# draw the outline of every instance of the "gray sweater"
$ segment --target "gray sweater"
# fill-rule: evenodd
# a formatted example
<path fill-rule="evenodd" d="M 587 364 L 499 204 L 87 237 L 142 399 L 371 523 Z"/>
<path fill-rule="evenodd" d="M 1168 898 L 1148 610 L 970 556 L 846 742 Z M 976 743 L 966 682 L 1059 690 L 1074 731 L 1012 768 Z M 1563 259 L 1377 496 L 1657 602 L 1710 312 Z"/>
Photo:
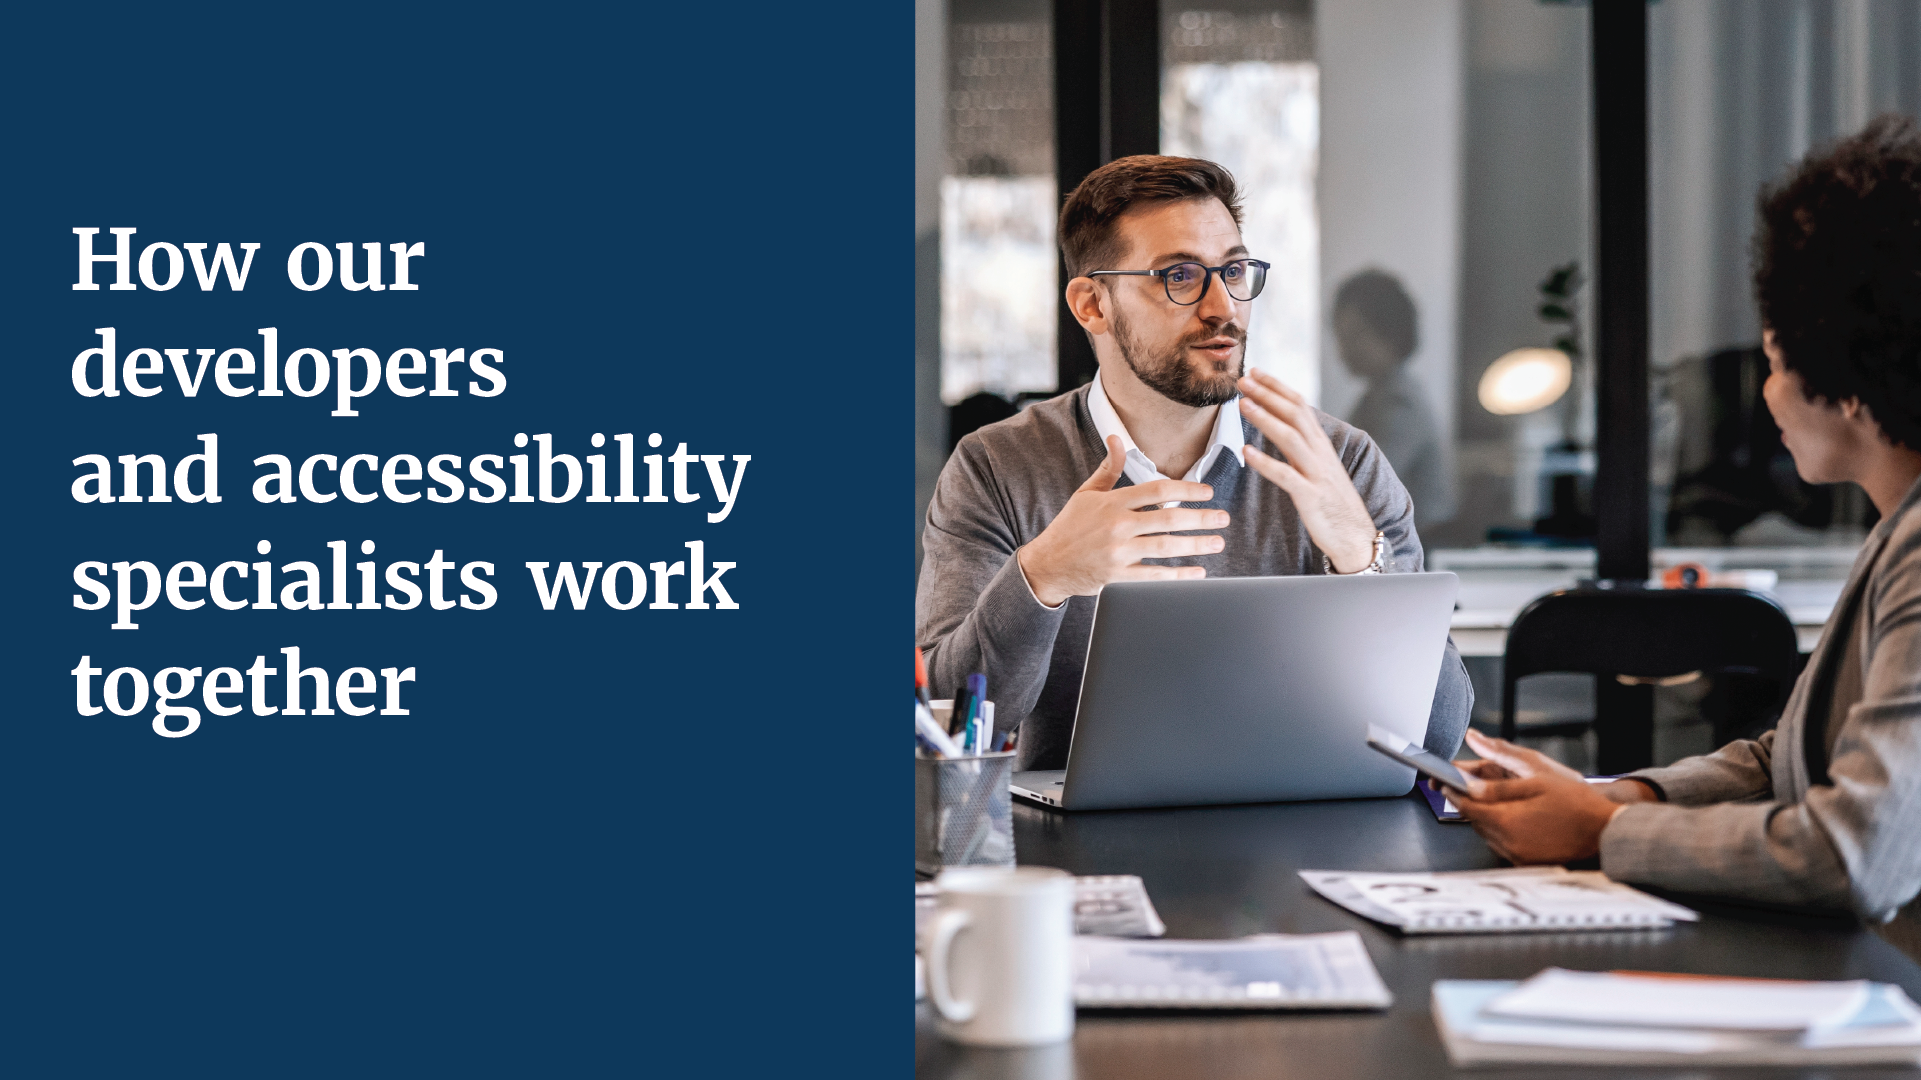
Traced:
<path fill-rule="evenodd" d="M 934 695 L 949 697 L 971 672 L 986 673 L 999 729 L 1021 726 L 1019 768 L 1065 768 L 1096 599 L 1076 596 L 1051 611 L 1036 601 L 1012 555 L 1040 533 L 1105 457 L 1082 387 L 963 437 L 943 470 L 928 511 L 916 608 L 916 641 L 924 648 Z M 1169 565 L 1201 565 L 1214 577 L 1319 574 L 1322 560 L 1286 493 L 1223 452 L 1207 477 L 1215 498 L 1202 506 L 1230 511 L 1221 554 L 1151 561 Z M 1383 455 L 1365 433 L 1325 414 L 1317 414 L 1387 543 L 1387 572 L 1419 572 L 1424 562 L 1412 502 Z M 1472 709 L 1473 691 L 1452 641 L 1448 642 L 1425 739 L 1428 749 L 1450 759 L 1459 748 Z M 1247 444 L 1281 457 L 1253 427 L 1242 421 Z"/>

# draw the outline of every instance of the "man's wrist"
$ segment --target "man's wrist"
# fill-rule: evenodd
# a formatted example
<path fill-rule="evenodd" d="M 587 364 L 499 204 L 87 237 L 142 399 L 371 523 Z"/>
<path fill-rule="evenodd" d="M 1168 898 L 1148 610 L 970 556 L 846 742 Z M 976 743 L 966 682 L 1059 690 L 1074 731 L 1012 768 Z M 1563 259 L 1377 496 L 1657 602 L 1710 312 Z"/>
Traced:
<path fill-rule="evenodd" d="M 1374 564 L 1379 532 L 1371 531 L 1363 539 L 1343 545 L 1340 553 L 1327 552 L 1325 556 L 1329 567 L 1337 574 L 1349 575 L 1365 571 Z"/>
<path fill-rule="evenodd" d="M 1031 595 L 1039 605 L 1050 611 L 1057 610 L 1066 602 L 1067 596 L 1056 597 L 1051 603 L 1041 588 L 1036 588 L 1034 578 L 1029 574 L 1026 562 L 1027 547 L 1023 546 L 1016 551 L 1015 556 L 1017 567 Z"/>

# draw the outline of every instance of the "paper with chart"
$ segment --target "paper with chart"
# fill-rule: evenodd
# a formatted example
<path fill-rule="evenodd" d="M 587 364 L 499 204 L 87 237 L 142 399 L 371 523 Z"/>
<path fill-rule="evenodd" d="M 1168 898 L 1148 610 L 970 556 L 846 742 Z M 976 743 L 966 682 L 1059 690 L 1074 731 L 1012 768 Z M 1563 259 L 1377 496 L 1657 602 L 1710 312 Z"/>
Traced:
<path fill-rule="evenodd" d="M 1641 892 L 1594 871 L 1569 871 L 1560 867 L 1533 867 L 1476 871 L 1407 873 L 1367 873 L 1336 871 L 1301 871 L 1301 876 L 1318 894 L 1364 917 L 1413 933 L 1554 930 L 1596 930 L 1662 927 L 1699 918 L 1692 910 Z"/>
<path fill-rule="evenodd" d="M 1115 937 L 1161 937 L 1166 931 L 1139 877 L 1132 875 L 1079 876 L 1075 880 L 1075 920 L 1077 934 Z"/>
<path fill-rule="evenodd" d="M 1081 1007 L 1275 1009 L 1382 1008 L 1392 1001 L 1356 932 L 1309 935 L 1259 935 L 1224 941 L 1164 940 L 1153 941 L 1090 937 L 1076 939 L 1075 999 Z"/>

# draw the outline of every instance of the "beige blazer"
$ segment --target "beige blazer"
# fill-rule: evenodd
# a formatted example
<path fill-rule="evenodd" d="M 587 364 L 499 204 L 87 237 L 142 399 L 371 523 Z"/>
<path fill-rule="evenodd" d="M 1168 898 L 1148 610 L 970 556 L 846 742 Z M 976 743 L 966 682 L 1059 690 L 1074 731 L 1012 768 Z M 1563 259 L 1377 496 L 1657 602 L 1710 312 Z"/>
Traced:
<path fill-rule="evenodd" d="M 1630 805 L 1616 814 L 1601 836 L 1601 867 L 1612 878 L 1670 889 L 1787 905 L 1850 909 L 1911 955 L 1921 954 L 1921 730 L 1921 495 L 1919 482 L 1894 512 L 1868 535 L 1831 616 L 1775 730 L 1672 765 L 1634 773 L 1657 783 L 1666 801 Z"/>

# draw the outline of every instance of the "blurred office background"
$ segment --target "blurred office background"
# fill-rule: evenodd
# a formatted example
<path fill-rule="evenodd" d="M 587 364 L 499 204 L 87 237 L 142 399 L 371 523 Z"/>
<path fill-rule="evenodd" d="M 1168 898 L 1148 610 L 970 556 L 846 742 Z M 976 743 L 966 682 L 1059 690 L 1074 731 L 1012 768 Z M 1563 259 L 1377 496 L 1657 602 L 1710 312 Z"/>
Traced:
<path fill-rule="evenodd" d="M 1595 419 L 1593 315 L 1595 119 L 1588 5 L 1531 0 L 917 0 L 917 530 L 939 468 L 958 434 L 1090 378 L 1091 354 L 1064 329 L 1053 224 L 1062 193 L 1101 160 L 1151 150 L 1208 157 L 1229 167 L 1246 189 L 1248 246 L 1276 267 L 1250 326 L 1248 356 L 1333 414 L 1370 424 L 1413 491 L 1430 566 L 1463 575 L 1455 639 L 1473 658 L 1482 711 L 1499 709 L 1498 657 L 1507 622 L 1532 596 L 1595 574 Z M 1813 488 L 1798 481 L 1759 396 L 1765 365 L 1748 277 L 1756 191 L 1809 149 L 1889 111 L 1921 116 L 1921 4 L 1911 0 L 1660 0 L 1647 6 L 1649 522 L 1654 574 L 1686 562 L 1713 572 L 1757 571 L 1811 644 L 1874 511 L 1857 488 Z M 1585 683 L 1541 676 L 1522 705 L 1535 718 L 1592 709 Z M 1707 685 L 1663 689 L 1659 709 L 1685 730 Z M 1664 735 L 1663 758 L 1700 748 L 1684 730 Z"/>

